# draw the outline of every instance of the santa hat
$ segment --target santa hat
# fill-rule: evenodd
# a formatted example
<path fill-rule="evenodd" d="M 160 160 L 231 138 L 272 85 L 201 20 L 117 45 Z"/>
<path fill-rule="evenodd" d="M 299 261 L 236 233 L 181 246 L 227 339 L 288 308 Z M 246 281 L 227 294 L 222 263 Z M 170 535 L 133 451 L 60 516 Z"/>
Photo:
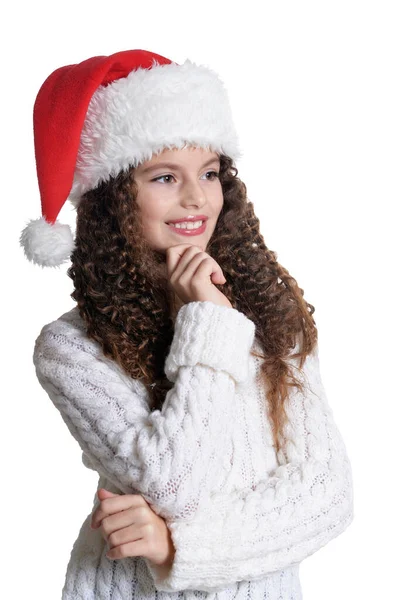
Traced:
<path fill-rule="evenodd" d="M 167 148 L 181 148 L 187 145 L 200 147 L 230 156 L 234 162 L 241 156 L 228 98 L 224 85 L 216 73 L 207 67 L 195 64 L 188 59 L 181 65 L 153 52 L 138 49 L 119 52 L 109 56 L 96 56 L 77 64 L 62 67 L 54 71 L 45 81 L 38 92 L 33 111 L 35 155 L 42 210 L 42 217 L 29 222 L 21 232 L 20 243 L 28 259 L 41 266 L 56 267 L 68 260 L 75 246 L 71 228 L 56 219 L 67 199 L 76 209 L 83 194 L 121 171 L 138 165 Z"/>

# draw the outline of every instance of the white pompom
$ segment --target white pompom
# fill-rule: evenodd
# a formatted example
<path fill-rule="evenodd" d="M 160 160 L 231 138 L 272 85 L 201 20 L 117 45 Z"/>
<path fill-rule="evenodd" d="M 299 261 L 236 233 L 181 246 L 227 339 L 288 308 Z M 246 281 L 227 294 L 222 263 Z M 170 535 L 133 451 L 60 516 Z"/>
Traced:
<path fill-rule="evenodd" d="M 69 260 L 71 254 L 75 246 L 71 229 L 68 224 L 62 224 L 56 220 L 54 224 L 48 223 L 43 216 L 38 219 L 31 220 L 22 231 L 20 238 L 20 245 L 23 247 L 25 255 L 30 261 L 43 267 L 57 267 Z"/>

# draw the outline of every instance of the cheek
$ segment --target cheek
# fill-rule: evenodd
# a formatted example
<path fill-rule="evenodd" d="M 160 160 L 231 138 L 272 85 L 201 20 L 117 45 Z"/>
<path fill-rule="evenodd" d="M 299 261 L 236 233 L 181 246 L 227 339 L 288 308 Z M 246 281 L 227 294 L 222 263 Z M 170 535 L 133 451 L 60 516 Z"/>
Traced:
<path fill-rule="evenodd" d="M 140 209 L 142 213 L 143 219 L 148 222 L 162 220 L 165 211 L 164 208 L 159 201 L 159 198 L 155 198 L 148 195 L 145 199 L 142 199 L 141 207 Z"/>

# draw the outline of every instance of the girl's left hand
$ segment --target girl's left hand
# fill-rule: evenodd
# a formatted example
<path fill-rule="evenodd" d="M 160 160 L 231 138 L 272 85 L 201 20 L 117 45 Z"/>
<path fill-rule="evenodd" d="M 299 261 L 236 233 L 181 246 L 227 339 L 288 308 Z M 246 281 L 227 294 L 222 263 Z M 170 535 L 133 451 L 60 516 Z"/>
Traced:
<path fill-rule="evenodd" d="M 103 536 L 110 548 L 106 554 L 109 559 L 117 559 L 132 556 L 140 556 L 148 558 L 155 565 L 167 567 L 171 566 L 175 551 L 169 530 L 163 518 L 159 517 L 151 508 L 143 496 L 134 494 L 115 494 L 101 487 L 97 493 L 100 503 L 92 514 L 91 525 L 92 529 L 100 527 Z"/>

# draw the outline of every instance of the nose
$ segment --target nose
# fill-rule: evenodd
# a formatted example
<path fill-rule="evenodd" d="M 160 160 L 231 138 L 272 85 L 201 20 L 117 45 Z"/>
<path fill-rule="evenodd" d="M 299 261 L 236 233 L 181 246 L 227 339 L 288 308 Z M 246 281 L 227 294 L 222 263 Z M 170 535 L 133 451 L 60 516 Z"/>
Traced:
<path fill-rule="evenodd" d="M 206 195 L 199 182 L 195 181 L 188 181 L 181 187 L 181 204 L 184 206 L 193 206 L 202 207 L 206 202 Z"/>

